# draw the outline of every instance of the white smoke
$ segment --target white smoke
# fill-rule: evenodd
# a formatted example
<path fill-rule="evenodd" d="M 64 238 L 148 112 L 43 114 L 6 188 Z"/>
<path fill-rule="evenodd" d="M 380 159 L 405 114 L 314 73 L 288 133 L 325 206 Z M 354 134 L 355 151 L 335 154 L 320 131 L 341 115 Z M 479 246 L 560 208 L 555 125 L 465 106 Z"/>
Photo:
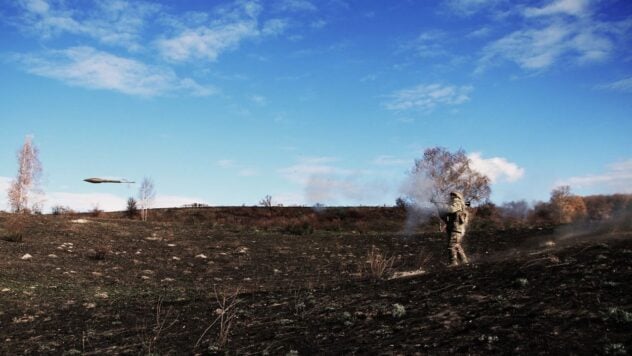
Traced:
<path fill-rule="evenodd" d="M 435 205 L 432 201 L 435 197 L 436 191 L 434 182 L 423 174 L 410 174 L 403 183 L 400 189 L 400 193 L 406 198 L 407 206 L 407 217 L 404 229 L 404 233 L 409 235 L 412 234 L 416 227 L 428 221 L 438 211 Z"/>

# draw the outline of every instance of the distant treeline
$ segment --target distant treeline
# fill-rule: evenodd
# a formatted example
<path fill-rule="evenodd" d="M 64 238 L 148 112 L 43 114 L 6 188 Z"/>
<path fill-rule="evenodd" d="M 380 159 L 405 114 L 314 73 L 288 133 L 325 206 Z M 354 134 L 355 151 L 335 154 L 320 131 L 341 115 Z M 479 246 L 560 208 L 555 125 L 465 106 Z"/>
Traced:
<path fill-rule="evenodd" d="M 475 227 L 483 228 L 492 225 L 504 228 L 517 227 L 527 225 L 555 225 L 573 223 L 613 222 L 623 226 L 632 227 L 632 195 L 625 194 L 579 196 L 571 194 L 567 187 L 562 187 L 553 191 L 549 202 L 537 202 L 529 205 L 525 200 L 506 203 L 499 206 L 489 202 L 478 206 L 475 210 L 476 218 L 472 221 Z"/>
<path fill-rule="evenodd" d="M 317 230 L 342 231 L 362 233 L 373 232 L 412 232 L 429 231 L 438 232 L 442 225 L 436 213 L 430 210 L 426 216 L 416 217 L 413 207 L 403 204 L 387 207 L 328 207 L 321 205 L 313 207 L 272 207 L 252 206 L 216 207 L 203 204 L 192 204 L 181 208 L 152 209 L 150 221 L 172 222 L 216 228 L 274 231 L 299 235 L 310 234 Z M 541 227 L 572 223 L 590 224 L 607 222 L 625 229 L 632 229 L 632 195 L 628 194 L 581 196 L 573 195 L 567 187 L 562 187 L 552 191 L 550 201 L 530 203 L 524 200 L 509 202 L 499 205 L 487 202 L 470 209 L 472 216 L 470 230 L 487 230 Z M 52 215 L 68 215 L 75 216 L 87 214 L 94 217 L 115 218 L 131 218 L 126 212 L 104 212 L 95 210 L 85 213 L 77 213 L 67 208 L 55 207 Z"/>

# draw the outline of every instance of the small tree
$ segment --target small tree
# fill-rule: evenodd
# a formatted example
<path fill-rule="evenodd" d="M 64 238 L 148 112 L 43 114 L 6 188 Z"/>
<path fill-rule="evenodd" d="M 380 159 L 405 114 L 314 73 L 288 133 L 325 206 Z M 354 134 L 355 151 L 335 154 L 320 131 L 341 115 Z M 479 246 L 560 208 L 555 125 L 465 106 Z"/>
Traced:
<path fill-rule="evenodd" d="M 465 201 L 480 202 L 487 200 L 491 194 L 490 179 L 486 176 L 472 169 L 470 165 L 471 161 L 462 149 L 452 153 L 441 147 L 425 149 L 423 159 L 416 159 L 411 174 L 417 184 L 409 194 L 412 201 L 418 203 L 420 198 L 429 200 L 444 201 L 451 191 L 462 192 Z"/>
<path fill-rule="evenodd" d="M 32 141 L 32 136 L 28 135 L 21 149 L 17 154 L 18 164 L 19 164 L 17 176 L 10 184 L 8 191 L 8 199 L 12 211 L 20 213 L 29 211 L 29 208 L 32 210 L 41 210 L 41 206 L 40 202 L 36 202 L 30 201 L 34 194 L 40 193 L 39 186 L 39 182 L 42 172 L 42 167 L 38 157 L 39 151 Z"/>
<path fill-rule="evenodd" d="M 126 217 L 131 219 L 137 216 L 139 211 L 138 210 L 137 204 L 136 200 L 132 197 L 129 197 L 127 201 L 127 206 L 125 211 L 125 215 Z"/>
<path fill-rule="evenodd" d="M 260 199 L 259 205 L 260 205 L 264 207 L 268 207 L 268 208 L 272 207 L 272 198 L 270 195 L 266 195 L 261 201 Z"/>
<path fill-rule="evenodd" d="M 152 204 L 156 194 L 155 192 L 153 180 L 147 177 L 144 177 L 139 189 L 139 196 L 141 219 L 146 222 L 148 215 L 148 211 Z"/>
<path fill-rule="evenodd" d="M 416 159 L 407 184 L 404 188 L 405 200 L 410 203 L 409 215 L 407 222 L 407 230 L 416 224 L 427 221 L 438 213 L 432 204 L 447 203 L 449 192 L 458 191 L 463 195 L 465 201 L 474 202 L 486 201 L 491 193 L 490 182 L 489 178 L 471 168 L 471 162 L 462 149 L 452 153 L 441 147 L 426 148 L 422 159 Z M 443 230 L 443 223 L 441 219 L 437 219 L 439 223 L 439 231 Z"/>
<path fill-rule="evenodd" d="M 586 205 L 583 199 L 576 195 L 572 194 L 569 186 L 561 186 L 556 188 L 551 192 L 550 203 L 552 215 L 555 223 L 569 223 L 586 217 L 587 213 Z"/>

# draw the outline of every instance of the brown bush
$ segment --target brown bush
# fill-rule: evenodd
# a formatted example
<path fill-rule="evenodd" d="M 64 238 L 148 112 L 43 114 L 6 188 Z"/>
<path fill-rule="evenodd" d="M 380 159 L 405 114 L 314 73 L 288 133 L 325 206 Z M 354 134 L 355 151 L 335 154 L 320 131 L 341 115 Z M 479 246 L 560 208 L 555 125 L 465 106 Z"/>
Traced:
<path fill-rule="evenodd" d="M 26 214 L 20 213 L 16 213 L 10 215 L 5 222 L 5 226 L 4 227 L 6 231 L 3 237 L 2 235 L 3 240 L 11 242 L 22 242 L 27 228 L 28 218 Z"/>

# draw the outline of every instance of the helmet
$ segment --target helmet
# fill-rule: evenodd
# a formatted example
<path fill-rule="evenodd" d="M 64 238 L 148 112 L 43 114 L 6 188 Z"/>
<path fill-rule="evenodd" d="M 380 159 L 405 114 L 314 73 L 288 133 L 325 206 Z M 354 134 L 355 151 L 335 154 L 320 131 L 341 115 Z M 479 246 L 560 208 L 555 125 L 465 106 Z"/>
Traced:
<path fill-rule="evenodd" d="M 451 196 L 455 196 L 462 200 L 463 200 L 463 197 L 461 193 L 454 191 L 450 192 L 450 194 Z"/>

